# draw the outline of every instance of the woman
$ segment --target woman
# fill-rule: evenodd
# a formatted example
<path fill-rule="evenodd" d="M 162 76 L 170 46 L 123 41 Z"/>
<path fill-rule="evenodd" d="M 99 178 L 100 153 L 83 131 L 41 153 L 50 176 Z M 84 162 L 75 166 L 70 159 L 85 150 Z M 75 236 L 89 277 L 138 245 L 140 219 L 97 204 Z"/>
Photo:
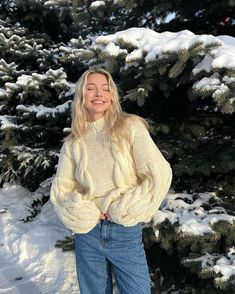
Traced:
<path fill-rule="evenodd" d="M 147 263 L 142 240 L 142 224 L 150 221 L 160 205 L 170 186 L 172 178 L 172 172 L 170 166 L 152 140 L 147 129 L 148 125 L 144 119 L 136 115 L 122 111 L 116 86 L 110 74 L 102 69 L 88 69 L 77 82 L 72 112 L 72 132 L 65 140 L 60 153 L 56 176 L 53 180 L 51 191 L 51 200 L 58 215 L 66 227 L 75 232 L 75 250 L 78 281 L 81 294 L 112 294 L 112 272 L 115 278 L 120 294 L 150 294 L 150 280 Z"/>

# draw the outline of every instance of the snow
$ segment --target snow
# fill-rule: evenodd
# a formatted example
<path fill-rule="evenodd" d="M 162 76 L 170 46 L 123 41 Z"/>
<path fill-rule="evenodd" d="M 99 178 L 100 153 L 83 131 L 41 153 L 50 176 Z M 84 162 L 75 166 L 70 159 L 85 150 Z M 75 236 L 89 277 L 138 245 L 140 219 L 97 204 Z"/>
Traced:
<path fill-rule="evenodd" d="M 0 191 L 0 293 L 15 294 L 50 294 L 78 294 L 80 293 L 77 281 L 74 251 L 69 251 L 63 252 L 62 249 L 55 247 L 56 241 L 65 239 L 65 237 L 72 237 L 72 232 L 66 229 L 58 218 L 50 201 L 41 207 L 41 212 L 29 222 L 22 221 L 32 214 L 32 203 L 42 198 L 42 195 L 49 195 L 48 184 L 52 179 L 47 179 L 38 190 L 32 193 L 20 185 L 13 185 L 6 183 Z M 114 287 L 113 294 L 119 294 L 113 278 Z"/>
<path fill-rule="evenodd" d="M 222 80 L 223 81 L 227 83 L 225 84 L 231 84 L 235 82 L 235 78 L 233 77 L 224 76 Z"/>
<path fill-rule="evenodd" d="M 36 89 L 39 89 L 37 81 L 34 81 L 31 75 L 26 75 L 24 74 L 19 77 L 18 76 L 17 83 L 15 84 L 22 86 L 23 88 L 28 87 L 26 88 L 31 87 L 32 87 Z"/>
<path fill-rule="evenodd" d="M 19 128 L 22 126 L 14 124 L 11 120 L 16 117 L 8 115 L 0 115 L 0 121 L 1 129 L 10 128 Z"/>
<path fill-rule="evenodd" d="M 98 36 L 93 42 L 91 47 L 99 52 L 104 52 L 113 58 L 123 55 L 126 63 L 123 70 L 127 70 L 130 66 L 134 66 L 138 67 L 141 62 L 146 64 L 163 59 L 163 62 L 173 54 L 175 54 L 175 59 L 181 59 L 182 54 L 188 52 L 188 56 L 194 65 L 192 72 L 193 75 L 197 75 L 204 71 L 207 73 L 207 77 L 199 77 L 197 81 L 192 85 L 193 90 L 201 95 L 207 93 L 211 94 L 220 87 L 228 86 L 233 88 L 234 78 L 232 74 L 235 67 L 235 38 L 225 35 L 221 36 L 205 35 L 196 35 L 192 32 L 188 30 L 184 30 L 177 32 L 166 32 L 159 33 L 147 28 L 137 28 L 133 27 L 123 31 L 119 31 L 113 34 Z M 229 114 L 233 111 L 233 107 L 228 105 L 222 111 Z M 226 68 L 232 73 L 227 73 L 226 79 L 224 79 L 222 69 Z M 233 99 L 227 100 L 232 106 Z M 196 51 L 190 56 L 192 50 Z M 228 94 L 232 90 L 228 88 Z M 217 98 L 217 92 L 213 98 Z M 216 101 L 219 106 L 219 101 Z"/>
<path fill-rule="evenodd" d="M 65 113 L 66 110 L 69 109 L 72 102 L 73 101 L 69 100 L 62 104 L 52 108 L 48 107 L 46 107 L 41 104 L 37 106 L 36 105 L 26 106 L 21 104 L 17 105 L 16 109 L 19 110 L 23 111 L 25 113 L 22 115 L 29 113 L 35 113 L 37 118 L 44 117 L 51 117 L 49 116 L 55 117 L 56 113 Z"/>
<path fill-rule="evenodd" d="M 217 266 L 218 265 L 225 264 L 226 265 L 230 264 L 229 259 L 225 257 L 222 257 L 220 258 L 216 261 Z"/>
<path fill-rule="evenodd" d="M 226 281 L 233 275 L 235 275 L 235 265 L 227 266 L 229 265 L 216 265 L 214 266 L 213 267 L 213 271 L 217 274 L 221 273 L 220 274 L 222 275 L 222 279 L 221 277 L 216 278 L 216 281 L 223 280 L 221 281 Z"/>
<path fill-rule="evenodd" d="M 225 282 L 229 280 L 230 279 L 234 278 L 235 274 L 235 261 L 234 263 L 235 255 L 235 247 L 231 247 L 226 255 L 212 254 L 207 253 L 207 254 L 202 256 L 198 258 L 190 258 L 184 259 L 183 263 L 186 264 L 190 262 L 196 262 L 200 261 L 203 271 L 201 272 L 214 272 L 213 276 L 216 274 L 215 282 L 218 283 Z"/>
<path fill-rule="evenodd" d="M 221 84 L 219 88 L 214 92 L 212 96 L 215 98 L 220 97 L 222 96 L 220 95 L 224 95 L 225 96 L 227 92 L 227 96 L 229 94 L 229 90 L 228 86 L 227 86 L 223 84 Z"/>
<path fill-rule="evenodd" d="M 55 247 L 56 240 L 64 240 L 66 236 L 71 237 L 72 233 L 62 225 L 53 209 L 50 200 L 43 205 L 37 216 L 27 222 L 23 221 L 33 214 L 32 203 L 36 200 L 41 199 L 43 195 L 48 195 L 49 191 L 49 183 L 52 179 L 48 179 L 41 185 L 37 191 L 31 192 L 19 185 L 11 185 L 6 182 L 0 192 L 0 233 L 1 237 L 0 246 L 0 293 L 17 294 L 23 293 L 28 294 L 50 293 L 51 294 L 79 293 L 79 287 L 77 282 L 74 251 L 64 252 L 59 248 Z M 210 224 L 222 219 L 231 222 L 235 218 L 226 214 L 224 209 L 220 207 L 214 207 L 212 216 L 205 212 L 201 205 L 209 202 L 209 200 L 215 195 L 206 193 L 199 193 L 196 200 L 194 195 L 183 193 L 174 193 L 170 192 L 161 210 L 155 215 L 155 224 L 164 221 L 165 218 L 169 218 L 172 223 L 180 220 L 181 231 L 184 225 L 187 233 L 200 235 L 210 228 Z M 195 260 L 199 260 L 202 264 L 202 268 L 208 268 L 217 274 L 220 273 L 220 280 L 227 280 L 235 274 L 235 248 L 231 247 L 227 255 L 213 255 L 207 254 Z M 157 239 L 159 236 L 159 231 L 156 229 L 154 233 Z M 192 261 L 192 259 L 187 259 L 183 262 Z M 224 214 L 216 214 L 216 212 L 224 212 Z M 119 293 L 114 287 L 114 293 Z"/>
<path fill-rule="evenodd" d="M 227 35 L 219 35 L 221 36 L 217 36 L 217 38 L 224 42 L 226 44 L 228 45 L 226 46 L 235 46 L 235 38 Z"/>
<path fill-rule="evenodd" d="M 126 54 L 127 52 L 127 51 L 125 48 L 124 50 L 120 49 L 120 47 L 115 45 L 114 43 L 110 42 L 105 48 L 103 52 L 104 52 L 110 55 L 111 56 L 116 56 L 122 53 Z"/>
<path fill-rule="evenodd" d="M 198 73 L 206 68 L 206 71 L 209 72 L 210 70 L 214 70 L 218 69 L 223 68 L 233 69 L 235 66 L 235 38 L 228 36 L 223 35 L 225 36 L 218 36 L 216 37 L 217 41 L 222 42 L 221 46 L 213 50 L 213 56 L 208 54 L 205 56 L 201 63 L 197 65 L 195 69 L 193 70 L 193 74 L 197 74 Z"/>
<path fill-rule="evenodd" d="M 235 44 L 233 45 L 229 45 L 225 44 L 224 46 L 217 49 L 216 52 L 216 56 L 213 61 L 212 63 L 212 67 L 215 69 L 216 68 L 229 68 L 231 69 L 235 67 Z"/>
<path fill-rule="evenodd" d="M 4 188 L 0 190 L 0 233 L 1 237 L 0 246 L 0 292 L 16 294 L 21 293 L 79 293 L 76 277 L 74 252 L 63 252 L 54 246 L 56 241 L 67 236 L 71 236 L 71 232 L 65 229 L 58 219 L 49 200 L 43 207 L 41 211 L 31 222 L 23 223 L 22 218 L 32 213 L 31 204 L 39 195 L 30 192 L 19 186 L 5 184 Z M 132 28 L 110 35 L 96 37 L 90 36 L 93 48 L 100 49 L 100 53 L 113 57 L 124 56 L 126 64 L 125 69 L 130 65 L 140 67 L 139 61 L 146 64 L 159 59 L 164 59 L 174 53 L 173 57 L 178 56 L 185 50 L 189 50 L 199 43 L 203 52 L 197 55 L 198 62 L 192 70 L 194 76 L 206 71 L 206 75 L 193 84 L 193 88 L 199 91 L 214 91 L 213 98 L 218 99 L 229 91 L 228 85 L 234 84 L 235 78 L 229 75 L 229 71 L 222 77 L 223 68 L 231 69 L 235 68 L 235 38 L 228 36 L 196 35 L 188 30 L 184 30 L 176 33 L 170 32 L 159 33 L 145 28 Z M 161 208 L 154 217 L 155 233 L 156 239 L 160 238 L 158 227 L 164 220 L 169 220 L 171 224 L 177 227 L 178 236 L 202 236 L 207 235 L 214 237 L 213 225 L 221 221 L 231 224 L 235 221 L 235 217 L 227 214 L 226 210 L 218 206 L 207 209 L 210 200 L 215 195 L 199 193 L 195 200 L 195 195 L 183 193 L 169 193 Z M 0 88 L 0 97 L 4 98 L 21 90 L 41 90 L 48 81 L 49 86 L 65 90 L 60 92 L 58 100 L 62 97 L 70 97 L 74 92 L 75 84 L 67 83 L 67 76 L 63 67 L 55 70 L 50 69 L 44 74 L 34 73 L 28 74 L 17 72 L 17 65 L 13 62 L 8 64 L 5 60 L 0 59 L 0 77 L 7 81 L 8 75 L 18 77 L 17 82 L 5 82 L 5 88 Z M 235 250 L 233 246 L 226 255 L 213 255 L 207 254 L 200 258 L 203 268 L 207 268 L 219 275 L 216 279 L 225 281 L 234 276 Z M 62 53 L 69 53 L 74 60 L 90 53 L 88 49 L 79 48 L 81 40 L 72 39 L 67 44 L 51 50 L 43 49 L 41 45 L 33 44 L 33 46 L 25 44 L 27 52 L 37 50 L 40 56 L 45 57 L 53 52 L 54 60 L 59 59 Z M 64 113 L 70 106 L 71 100 L 52 108 L 42 105 L 18 105 L 16 109 L 26 115 L 33 112 L 36 117 L 55 117 L 56 113 Z M 1 129 L 23 127 L 14 123 L 15 116 L 0 116 Z M 0 34 L 0 38 L 4 45 L 17 44 L 23 38 L 12 33 L 9 38 L 5 38 L 4 34 Z M 105 1 L 93 1 L 89 7 L 98 8 L 105 5 Z M 58 1 L 46 1 L 44 5 L 52 5 Z M 145 88 L 139 87 L 138 92 L 144 92 Z M 21 153 L 23 157 L 32 153 Z M 40 58 L 36 61 L 40 61 L 43 69 L 43 62 Z M 227 100 L 233 103 L 234 97 Z M 212 46 L 210 50 L 206 50 L 208 46 Z M 67 1 L 61 0 L 60 3 Z"/>
<path fill-rule="evenodd" d="M 220 85 L 221 83 L 218 77 L 218 75 L 219 74 L 215 73 L 210 77 L 205 77 L 200 80 L 194 84 L 195 89 L 200 89 L 206 86 L 216 85 Z"/>
<path fill-rule="evenodd" d="M 7 82 L 5 84 L 6 91 L 10 93 L 11 93 L 20 89 L 20 86 L 15 83 Z"/>
<path fill-rule="evenodd" d="M 101 6 L 105 6 L 105 2 L 103 1 L 95 1 L 91 3 L 90 8 L 97 8 Z"/>
<path fill-rule="evenodd" d="M 213 60 L 213 57 L 209 55 L 206 55 L 204 59 L 199 63 L 196 65 L 192 72 L 195 75 L 199 73 L 204 70 L 205 71 L 209 73 L 210 72 Z"/>
<path fill-rule="evenodd" d="M 75 258 L 73 252 L 62 252 L 62 250 L 54 246 L 56 241 L 63 239 L 71 234 L 61 223 L 57 218 L 51 203 L 47 202 L 42 208 L 41 212 L 33 221 L 24 223 L 22 217 L 30 214 L 30 206 L 33 200 L 37 199 L 38 195 L 35 193 L 34 195 L 20 186 L 6 184 L 0 191 L 0 233 L 1 237 L 0 256 L 0 293 L 16 294 L 21 293 L 27 294 L 52 293 L 79 293 L 76 277 Z"/>
<path fill-rule="evenodd" d="M 46 1 L 44 4 L 44 6 L 53 6 L 56 5 L 54 6 L 58 5 L 59 6 L 61 1 L 55 0 L 49 0 L 51 1 Z"/>
<path fill-rule="evenodd" d="M 7 95 L 7 91 L 4 89 L 0 88 L 0 98 L 6 97 Z"/>
<path fill-rule="evenodd" d="M 3 58 L 1 59 L 0 60 L 0 75 L 2 75 L 6 74 L 7 71 L 9 71 L 9 69 L 13 69 L 16 70 L 17 66 L 14 62 L 9 63 L 9 65 Z"/>
<path fill-rule="evenodd" d="M 112 42 L 117 45 L 122 41 L 126 42 L 130 44 L 135 48 L 138 47 L 139 54 L 137 55 L 142 56 L 146 55 L 145 62 L 147 63 L 155 59 L 162 56 L 168 52 L 178 52 L 185 49 L 188 49 L 197 43 L 201 43 L 204 48 L 208 45 L 212 43 L 222 45 L 226 42 L 226 38 L 223 39 L 223 41 L 216 37 L 211 35 L 196 35 L 188 30 L 184 30 L 176 33 L 167 31 L 162 33 L 159 33 L 147 28 L 131 28 L 124 31 L 120 31 L 112 35 L 100 36 L 95 39 L 94 46 L 99 45 L 108 46 L 110 42 Z M 126 55 L 126 62 L 130 62 L 136 58 L 132 59 L 133 51 Z M 120 52 L 116 51 L 116 56 L 118 56 Z"/>
<path fill-rule="evenodd" d="M 153 222 L 156 227 L 165 220 L 168 219 L 173 225 L 177 223 L 179 224 L 177 230 L 178 234 L 182 234 L 185 236 L 202 236 L 207 234 L 212 235 L 215 233 L 213 230 L 212 226 L 216 223 L 220 221 L 224 221 L 231 224 L 235 221 L 235 216 L 230 215 L 226 213 L 226 210 L 218 206 L 211 208 L 207 210 L 202 207 L 204 203 L 208 206 L 210 199 L 215 197 L 213 193 L 204 193 L 196 194 L 196 200 L 193 199 L 193 195 L 184 193 L 172 193 L 168 194 L 162 206 L 162 209 L 160 210 L 154 215 Z"/>
<path fill-rule="evenodd" d="M 214 44 L 220 45 L 213 50 L 214 58 L 212 63 L 211 60 L 210 55 L 206 55 L 205 59 L 202 63 L 202 70 L 205 66 L 208 72 L 208 67 L 219 68 L 225 67 L 228 68 L 233 68 L 235 64 L 235 38 L 228 36 L 220 36 L 216 37 L 211 35 L 196 35 L 188 30 L 184 30 L 176 33 L 168 32 L 159 33 L 149 29 L 143 28 L 131 28 L 124 31 L 120 31 L 112 35 L 100 36 L 96 38 L 94 44 L 97 45 L 107 45 L 111 42 L 117 45 L 122 41 L 129 43 L 135 48 L 137 47 L 140 52 L 139 55 L 144 56 L 143 52 L 146 53 L 145 62 L 147 63 L 153 60 L 159 55 L 163 55 L 168 52 L 178 52 L 185 49 L 188 49 L 198 43 L 204 48 L 209 45 Z M 133 51 L 126 55 L 126 62 L 131 62 Z M 197 66 L 197 73 L 199 70 L 199 66 Z M 117 51 L 116 56 L 120 53 Z"/>
<path fill-rule="evenodd" d="M 69 87 L 69 83 L 67 81 L 67 75 L 63 68 L 60 68 L 56 70 L 49 69 L 45 74 L 41 74 L 33 73 L 30 75 L 22 74 L 22 75 L 18 77 L 16 84 L 20 86 L 24 89 L 26 90 L 31 88 L 39 90 L 44 81 L 48 80 L 51 81 L 50 85 L 52 88 L 55 87 L 59 87 L 64 86 Z"/>

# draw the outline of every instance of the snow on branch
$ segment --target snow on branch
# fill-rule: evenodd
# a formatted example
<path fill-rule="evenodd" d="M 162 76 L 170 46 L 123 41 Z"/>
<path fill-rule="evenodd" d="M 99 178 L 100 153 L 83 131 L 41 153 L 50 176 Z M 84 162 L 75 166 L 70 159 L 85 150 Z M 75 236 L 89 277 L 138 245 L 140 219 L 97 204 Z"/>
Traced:
<path fill-rule="evenodd" d="M 101 36 L 97 37 L 94 43 L 95 47 L 103 46 L 105 50 L 111 42 L 117 46 L 121 45 L 125 45 L 125 43 L 131 44 L 135 49 L 126 55 L 126 62 L 130 63 L 136 60 L 136 56 L 138 54 L 138 59 L 143 58 L 146 63 L 162 57 L 168 53 L 180 52 L 180 51 L 185 49 L 189 50 L 195 44 L 199 43 L 202 48 L 205 48 L 210 45 L 214 44 L 218 46 L 223 44 L 223 42 L 217 38 L 211 35 L 196 35 L 189 31 L 185 30 L 175 33 L 171 32 L 167 32 L 159 33 L 154 31 L 150 29 L 142 28 L 131 28 L 124 31 L 120 31 L 114 34 L 105 36 Z M 120 53 L 116 50 L 116 57 Z M 136 51 L 140 53 L 136 54 Z"/>
<path fill-rule="evenodd" d="M 44 81 L 50 81 L 50 85 L 52 88 L 57 87 L 63 88 L 64 87 L 68 87 L 69 85 L 66 79 L 67 79 L 67 75 L 63 68 L 60 68 L 56 70 L 49 69 L 45 74 L 42 74 L 32 73 L 32 75 L 23 75 L 19 76 L 17 81 L 16 84 L 21 86 L 22 88 L 26 90 L 30 88 L 39 89 L 41 85 L 42 85 Z"/>
<path fill-rule="evenodd" d="M 97 37 L 92 43 L 91 48 L 98 56 L 102 60 L 110 61 L 115 59 L 121 61 L 123 64 L 120 71 L 126 71 L 133 67 L 143 78 L 146 83 L 145 69 L 154 69 L 147 77 L 158 80 L 159 75 L 166 75 L 166 84 L 168 79 L 174 80 L 178 87 L 182 75 L 183 81 L 188 83 L 192 88 L 190 95 L 194 98 L 211 96 L 215 103 L 215 110 L 219 110 L 223 113 L 232 114 L 235 110 L 235 38 L 229 36 L 197 35 L 187 30 L 183 30 L 179 32 L 165 32 L 159 33 L 147 28 L 129 28 L 129 29 L 111 34 Z M 214 85 L 214 79 L 217 79 L 217 86 Z M 134 90 L 133 96 L 139 95 Z M 183 75 L 187 67 L 187 74 Z M 190 69 L 192 74 L 188 75 Z"/>
<path fill-rule="evenodd" d="M 172 225 L 176 225 L 176 233 L 181 236 L 202 236 L 207 234 L 211 235 L 216 234 L 213 228 L 214 224 L 221 221 L 224 221 L 231 225 L 235 222 L 235 216 L 229 215 L 227 214 L 226 210 L 217 203 L 215 204 L 219 205 L 214 207 L 215 203 L 213 201 L 217 200 L 213 194 L 200 193 L 191 195 L 191 194 L 178 193 L 174 194 L 168 194 L 165 203 L 162 208 L 155 215 L 153 221 L 154 225 L 157 227 L 167 219 Z M 213 202 L 213 205 L 209 204 Z"/>
<path fill-rule="evenodd" d="M 235 270 L 234 266 L 235 256 L 235 248 L 230 245 L 234 243 L 235 231 L 234 233 L 235 221 L 235 216 L 227 213 L 226 209 L 222 207 L 223 201 L 216 197 L 214 193 L 196 193 L 192 194 L 180 193 L 169 193 L 166 198 L 161 209 L 154 216 L 153 221 L 155 240 L 160 243 L 160 246 L 172 253 L 179 253 L 182 257 L 182 264 L 193 272 L 196 272 L 201 278 L 213 278 L 216 287 L 223 289 L 232 285 L 235 281 Z"/>
<path fill-rule="evenodd" d="M 0 115 L 0 121 L 1 129 L 14 128 L 21 128 L 21 126 L 14 123 L 14 121 L 16 118 L 15 116 L 5 115 Z"/>
<path fill-rule="evenodd" d="M 90 6 L 90 8 L 95 9 L 100 8 L 98 7 L 105 6 L 106 5 L 104 1 L 93 1 Z"/>
<path fill-rule="evenodd" d="M 201 277 L 205 278 L 209 277 L 213 277 L 215 286 L 218 288 L 225 289 L 227 286 L 232 285 L 235 281 L 235 247 L 230 247 L 227 254 L 210 254 L 208 253 L 204 255 L 197 258 L 185 258 L 182 263 L 187 267 L 191 264 L 196 263 L 200 263 L 202 270 L 200 274 Z"/>
<path fill-rule="evenodd" d="M 69 109 L 72 102 L 73 101 L 66 101 L 66 102 L 62 104 L 52 108 L 44 106 L 41 104 L 37 106 L 35 105 L 27 106 L 23 105 L 19 105 L 15 108 L 18 110 L 20 110 L 23 112 L 23 116 L 25 114 L 31 113 L 35 113 L 37 118 L 44 117 L 55 117 L 56 113 L 62 113 L 66 112 L 67 109 Z"/>

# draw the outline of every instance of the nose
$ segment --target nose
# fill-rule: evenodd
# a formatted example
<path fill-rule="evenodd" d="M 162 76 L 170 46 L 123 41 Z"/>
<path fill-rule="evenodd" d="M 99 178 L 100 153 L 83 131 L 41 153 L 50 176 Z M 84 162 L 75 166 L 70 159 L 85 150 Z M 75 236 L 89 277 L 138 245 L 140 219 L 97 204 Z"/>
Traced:
<path fill-rule="evenodd" d="M 100 96 L 102 96 L 102 90 L 98 88 L 96 88 L 96 90 L 95 95 L 99 97 Z"/>

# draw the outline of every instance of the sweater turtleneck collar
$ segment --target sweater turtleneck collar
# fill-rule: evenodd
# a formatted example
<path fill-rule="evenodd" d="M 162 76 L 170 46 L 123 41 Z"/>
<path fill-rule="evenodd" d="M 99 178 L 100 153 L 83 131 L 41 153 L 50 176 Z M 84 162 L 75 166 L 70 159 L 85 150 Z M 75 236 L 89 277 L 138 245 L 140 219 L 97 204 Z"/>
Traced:
<path fill-rule="evenodd" d="M 88 123 L 88 129 L 93 133 L 98 133 L 106 129 L 107 125 L 107 120 L 106 122 L 105 116 L 102 116 L 102 117 L 96 120 L 91 122 L 89 120 Z"/>

